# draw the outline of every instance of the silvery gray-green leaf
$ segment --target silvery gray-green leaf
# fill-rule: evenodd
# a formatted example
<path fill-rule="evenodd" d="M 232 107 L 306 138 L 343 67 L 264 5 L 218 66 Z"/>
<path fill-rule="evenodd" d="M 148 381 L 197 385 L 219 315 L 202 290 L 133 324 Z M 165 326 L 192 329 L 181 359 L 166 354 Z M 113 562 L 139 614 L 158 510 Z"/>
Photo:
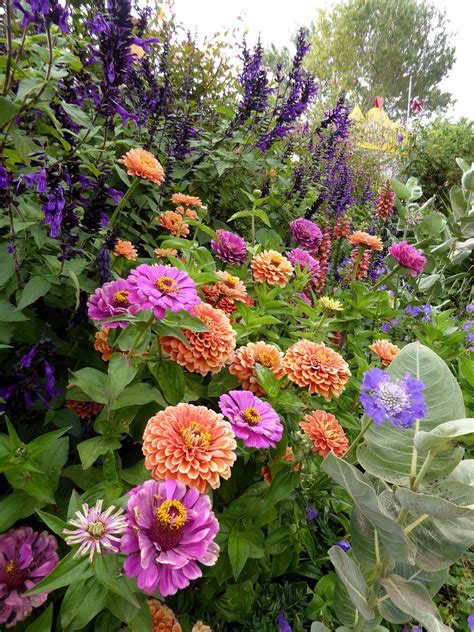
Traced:
<path fill-rule="evenodd" d="M 336 570 L 338 576 L 345 586 L 349 596 L 359 612 L 367 619 L 372 619 L 374 616 L 374 611 L 369 606 L 367 601 L 369 592 L 364 578 L 359 568 L 349 556 L 349 555 L 337 545 L 330 548 L 328 552 L 329 557 Z"/>
<path fill-rule="evenodd" d="M 407 509 L 412 512 L 420 514 L 427 514 L 439 518 L 454 518 L 470 517 L 474 519 L 474 506 L 464 506 L 456 504 L 438 496 L 427 494 L 414 492 L 405 488 L 400 488 L 395 491 L 395 496 L 403 508 Z"/>
<path fill-rule="evenodd" d="M 358 621 L 362 621 L 360 629 L 370 631 L 380 623 L 380 616 L 368 621 L 363 618 L 357 611 L 353 604 L 343 583 L 338 576 L 336 583 L 334 593 L 334 610 L 339 621 L 342 625 L 350 628 L 351 630 Z"/>
<path fill-rule="evenodd" d="M 470 447 L 474 446 L 474 418 L 462 419 L 445 422 L 429 432 L 421 431 L 417 433 L 414 440 L 417 450 L 424 451 L 435 449 L 446 449 L 458 445 L 465 447 Z"/>

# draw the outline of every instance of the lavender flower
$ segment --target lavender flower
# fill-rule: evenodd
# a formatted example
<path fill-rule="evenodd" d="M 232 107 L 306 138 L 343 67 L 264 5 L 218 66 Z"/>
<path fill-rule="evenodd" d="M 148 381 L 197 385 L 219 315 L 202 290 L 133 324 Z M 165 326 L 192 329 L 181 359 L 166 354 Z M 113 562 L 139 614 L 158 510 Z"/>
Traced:
<path fill-rule="evenodd" d="M 318 277 L 320 269 L 319 262 L 310 255 L 307 251 L 300 248 L 296 248 L 286 253 L 286 255 L 296 270 L 297 265 L 303 273 L 311 275 L 311 279 L 314 280 Z"/>
<path fill-rule="evenodd" d="M 315 250 L 319 245 L 322 239 L 322 233 L 318 226 L 312 221 L 302 218 L 298 218 L 290 223 L 290 228 L 294 241 L 303 248 L 310 251 Z"/>
<path fill-rule="evenodd" d="M 277 617 L 278 628 L 278 632 L 292 632 L 292 628 L 288 622 L 284 617 L 284 615 L 280 613 Z"/>
<path fill-rule="evenodd" d="M 101 321 L 111 317 L 117 317 L 116 321 L 107 323 L 108 328 L 127 327 L 128 321 L 119 319 L 126 314 L 136 314 L 140 309 L 139 304 L 132 304 L 130 300 L 130 290 L 128 282 L 123 279 L 117 279 L 104 285 L 96 290 L 94 294 L 89 298 L 88 305 L 88 314 L 91 319 L 97 321 Z"/>
<path fill-rule="evenodd" d="M 272 91 L 268 86 L 267 74 L 263 64 L 263 57 L 264 51 L 260 41 L 258 41 L 252 53 L 248 50 L 245 37 L 241 48 L 242 50 L 243 69 L 240 78 L 240 83 L 243 89 L 243 97 L 236 117 L 238 122 L 243 122 L 251 115 L 252 111 L 259 113 L 264 112 L 268 104 L 268 98 Z"/>
<path fill-rule="evenodd" d="M 389 373 L 378 368 L 374 368 L 364 373 L 362 383 L 362 389 L 360 395 L 360 400 L 367 415 L 372 418 L 377 425 L 387 421 L 396 427 L 403 428 L 409 428 L 414 426 L 415 420 L 423 419 L 427 411 L 424 396 L 424 383 L 413 378 L 408 372 L 402 380 L 395 379 Z"/>
<path fill-rule="evenodd" d="M 306 519 L 310 520 L 314 520 L 318 517 L 320 512 L 316 509 L 311 506 L 307 505 L 305 509 L 305 515 Z"/>
<path fill-rule="evenodd" d="M 474 313 L 474 304 L 468 304 L 465 309 L 466 312 L 469 313 Z"/>
<path fill-rule="evenodd" d="M 68 33 L 67 20 L 69 15 L 67 9 L 60 5 L 57 0 L 25 0 L 24 4 L 19 0 L 13 0 L 13 6 L 23 14 L 23 19 L 20 25 L 22 29 L 26 27 L 30 24 L 34 24 L 40 32 L 44 31 L 45 25 L 48 28 L 50 24 L 57 24 L 63 33 Z"/>
<path fill-rule="evenodd" d="M 241 264 L 245 262 L 247 258 L 247 256 L 245 240 L 236 234 L 219 228 L 216 232 L 219 240 L 211 240 L 211 247 L 216 253 L 217 257 L 226 263 L 233 264 Z"/>
<path fill-rule="evenodd" d="M 9 185 L 9 175 L 7 170 L 0 162 L 0 189 L 8 189 Z"/>
<path fill-rule="evenodd" d="M 342 550 L 347 552 L 347 551 L 351 550 L 352 547 L 351 546 L 346 540 L 342 540 L 337 542 L 336 541 L 336 546 L 339 546 Z"/>
<path fill-rule="evenodd" d="M 474 630 L 474 613 L 473 613 L 469 615 L 467 619 L 467 624 L 470 631 L 473 632 Z"/>

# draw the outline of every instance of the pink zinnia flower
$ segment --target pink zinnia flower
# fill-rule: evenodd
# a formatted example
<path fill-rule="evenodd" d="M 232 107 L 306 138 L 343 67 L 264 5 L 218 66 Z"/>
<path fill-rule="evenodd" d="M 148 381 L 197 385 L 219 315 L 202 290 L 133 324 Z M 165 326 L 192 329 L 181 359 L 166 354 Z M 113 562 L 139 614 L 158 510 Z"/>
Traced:
<path fill-rule="evenodd" d="M 298 245 L 307 250 L 312 251 L 317 249 L 322 239 L 322 233 L 318 226 L 313 222 L 304 218 L 298 218 L 290 223 L 290 227 L 293 239 Z"/>
<path fill-rule="evenodd" d="M 286 255 L 295 269 L 298 265 L 302 273 L 311 274 L 311 279 L 315 279 L 318 277 L 320 268 L 319 262 L 315 259 L 305 250 L 300 248 L 296 248 L 287 252 Z"/>
<path fill-rule="evenodd" d="M 269 403 L 263 401 L 257 397 L 250 391 L 235 391 L 235 390 L 221 396 L 219 400 L 219 406 L 221 411 L 229 420 L 235 435 L 243 440 L 244 444 L 248 447 L 262 448 L 275 447 L 282 437 L 283 429 L 279 416 Z"/>
<path fill-rule="evenodd" d="M 219 240 L 211 240 L 211 247 L 216 253 L 217 257 L 226 263 L 233 264 L 240 264 L 246 261 L 247 257 L 246 246 L 244 239 L 234 233 L 219 228 L 216 232 Z"/>
<path fill-rule="evenodd" d="M 29 597 L 22 595 L 28 590 L 32 588 L 52 571 L 58 563 L 57 542 L 55 538 L 44 531 L 40 533 L 34 531 L 29 527 L 20 527 L 0 535 L 0 626 L 12 627 L 29 616 L 33 609 L 40 606 L 46 601 L 48 593 L 43 593 Z"/>
<path fill-rule="evenodd" d="M 183 310 L 189 311 L 195 305 L 201 302 L 196 290 L 195 283 L 187 273 L 174 267 L 159 264 L 151 266 L 146 264 L 142 264 L 132 271 L 127 279 L 127 286 L 130 293 L 129 299 L 132 304 L 139 305 L 140 310 L 147 309 L 153 310 L 155 317 L 159 320 L 164 319 L 166 309 L 176 312 Z"/>
<path fill-rule="evenodd" d="M 422 253 L 413 246 L 404 240 L 389 247 L 389 252 L 392 256 L 402 267 L 407 268 L 413 277 L 422 272 L 426 263 L 426 259 Z"/>
<path fill-rule="evenodd" d="M 107 510 L 102 511 L 103 500 L 99 499 L 93 508 L 86 503 L 82 504 L 82 510 L 75 513 L 77 519 L 69 520 L 70 524 L 77 528 L 73 530 L 66 529 L 62 532 L 69 536 L 64 539 L 69 546 L 80 545 L 73 558 L 89 554 L 89 559 L 91 563 L 95 553 L 101 554 L 103 549 L 110 552 L 119 552 L 120 537 L 125 531 L 127 524 L 126 519 L 121 508 L 114 513 L 115 506 L 111 505 Z"/>
<path fill-rule="evenodd" d="M 129 577 L 137 577 L 138 588 L 151 595 L 158 589 L 162 596 L 172 595 L 203 574 L 197 562 L 210 566 L 216 563 L 220 549 L 213 540 L 220 528 L 211 507 L 211 502 L 208 496 L 200 493 L 195 489 L 188 489 L 184 484 L 174 480 L 159 482 L 150 480 L 130 491 L 127 509 L 128 529 L 121 542 L 121 552 L 127 554 L 123 569 Z"/>
<path fill-rule="evenodd" d="M 106 283 L 95 291 L 90 297 L 88 301 L 88 314 L 91 319 L 97 321 L 101 321 L 109 318 L 115 316 L 119 317 L 125 314 L 136 314 L 140 309 L 140 305 L 132 305 L 130 301 L 130 292 L 127 282 L 123 279 L 116 279 L 118 280 Z M 108 328 L 126 327 L 129 322 L 117 319 L 117 321 L 107 323 Z"/>

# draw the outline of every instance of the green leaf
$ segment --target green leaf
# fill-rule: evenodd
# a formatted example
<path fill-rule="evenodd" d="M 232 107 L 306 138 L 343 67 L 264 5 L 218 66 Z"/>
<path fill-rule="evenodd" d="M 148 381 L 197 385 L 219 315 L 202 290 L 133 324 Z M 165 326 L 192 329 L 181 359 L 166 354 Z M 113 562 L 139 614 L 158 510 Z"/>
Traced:
<path fill-rule="evenodd" d="M 9 98 L 0 95 L 0 128 L 4 126 L 4 124 L 13 118 L 17 114 L 21 107 L 17 104 L 12 102 Z"/>
<path fill-rule="evenodd" d="M 50 632 L 51 630 L 53 619 L 53 604 L 50 604 L 46 610 L 26 628 L 25 632 Z"/>
<path fill-rule="evenodd" d="M 81 461 L 83 469 L 87 469 L 92 466 L 95 461 L 102 455 L 106 453 L 110 450 L 115 450 L 121 448 L 121 442 L 116 438 L 100 436 L 97 436 L 78 444 L 77 448 Z"/>
<path fill-rule="evenodd" d="M 121 575 L 121 561 L 117 556 L 106 554 L 94 556 L 93 567 L 95 575 L 99 583 L 106 587 L 111 591 L 122 597 L 136 607 L 139 607 L 139 603 L 134 595 L 131 587 L 133 584 L 126 576 Z"/>
<path fill-rule="evenodd" d="M 99 370 L 90 367 L 86 367 L 75 372 L 70 373 L 69 383 L 74 386 L 76 386 L 87 396 L 94 402 L 105 404 L 107 403 L 107 376 Z"/>
<path fill-rule="evenodd" d="M 81 107 L 61 101 L 60 104 L 64 110 L 71 118 L 75 123 L 83 127 L 90 129 L 92 128 L 92 122 L 88 116 Z"/>
<path fill-rule="evenodd" d="M 271 223 L 266 212 L 260 209 L 256 210 L 242 211 L 234 213 L 227 221 L 234 221 L 232 220 L 248 217 L 257 217 L 262 220 L 265 225 L 271 228 Z"/>
<path fill-rule="evenodd" d="M 323 623 L 319 622 L 313 622 L 311 625 L 310 632 L 330 632 L 330 631 Z"/>
<path fill-rule="evenodd" d="M 226 393 L 231 390 L 238 388 L 239 384 L 238 378 L 234 375 L 230 374 L 227 368 L 223 368 L 219 373 L 212 375 L 211 379 L 209 383 L 207 393 L 208 397 L 213 398 L 218 397 L 224 393 Z"/>
<path fill-rule="evenodd" d="M 84 580 L 92 576 L 93 572 L 87 558 L 83 557 L 74 560 L 74 551 L 70 551 L 58 564 L 49 575 L 48 575 L 31 589 L 25 593 L 25 596 L 31 596 L 41 594 L 45 592 L 51 592 L 56 589 Z"/>
<path fill-rule="evenodd" d="M 257 362 L 255 366 L 258 382 L 268 395 L 269 397 L 273 398 L 277 398 L 279 393 L 280 387 L 280 382 L 275 376 L 273 372 L 268 368 L 263 366 Z"/>
<path fill-rule="evenodd" d="M 173 312 L 166 310 L 165 318 L 159 322 L 172 327 L 176 327 L 194 332 L 204 332 L 208 331 L 208 327 L 198 318 L 191 316 L 187 311 Z"/>
<path fill-rule="evenodd" d="M 23 314 L 17 310 L 17 308 L 5 299 L 0 299 L 0 322 L 20 322 L 28 320 L 28 317 Z"/>
<path fill-rule="evenodd" d="M 345 586 L 350 598 L 359 612 L 367 619 L 372 619 L 375 615 L 374 610 L 368 606 L 368 587 L 360 570 L 347 553 L 342 550 L 339 546 L 335 545 L 330 548 L 328 552 L 329 557 L 337 572 L 338 576 Z"/>
<path fill-rule="evenodd" d="M 273 478 L 265 503 L 267 507 L 272 507 L 277 503 L 284 499 L 288 498 L 291 493 L 295 488 L 298 480 L 298 473 L 288 469 L 282 469 L 276 473 L 276 474 Z"/>
<path fill-rule="evenodd" d="M 249 556 L 250 546 L 248 539 L 236 526 L 231 533 L 228 540 L 228 552 L 235 580 L 237 580 Z"/>
<path fill-rule="evenodd" d="M 137 373 L 138 367 L 129 356 L 119 353 L 113 353 L 109 361 L 107 381 L 108 405 L 111 409 L 115 401 L 124 390 L 127 385 L 133 380 Z"/>
<path fill-rule="evenodd" d="M 144 464 L 144 460 L 137 463 L 133 466 L 124 470 L 121 470 L 120 475 L 122 479 L 131 485 L 136 486 L 140 485 L 146 480 L 150 479 L 150 472 L 146 469 Z"/>
<path fill-rule="evenodd" d="M 443 624 L 442 620 L 425 587 L 420 583 L 416 581 L 408 581 L 403 578 L 396 575 L 392 575 L 384 579 L 381 579 L 381 583 L 393 603 L 401 610 L 406 613 L 427 628 L 428 632 L 452 632 L 452 629 Z"/>
<path fill-rule="evenodd" d="M 138 406 L 153 402 L 156 402 L 161 408 L 166 408 L 168 404 L 160 392 L 150 384 L 142 382 L 128 387 L 118 396 L 111 410 L 117 410 L 124 407 L 131 406 Z"/>
<path fill-rule="evenodd" d="M 185 382 L 182 368 L 175 362 L 168 360 L 164 360 L 157 367 L 153 369 L 150 367 L 154 376 L 157 380 L 160 388 L 167 401 L 172 405 L 176 405 L 183 401 L 185 390 Z"/>
<path fill-rule="evenodd" d="M 420 451 L 425 452 L 429 450 L 439 450 L 460 445 L 469 448 L 474 446 L 474 418 L 460 419 L 446 422 L 441 424 L 429 432 L 420 431 L 415 435 L 414 442 L 416 448 Z"/>
<path fill-rule="evenodd" d="M 69 528 L 68 523 L 64 521 L 58 517 L 40 510 L 36 510 L 36 512 L 44 523 L 57 535 L 63 539 L 66 537 L 63 532 L 64 530 Z"/>
<path fill-rule="evenodd" d="M 391 179 L 390 181 L 393 189 L 398 198 L 402 200 L 408 200 L 411 198 L 412 194 L 411 190 L 403 184 L 395 179 Z"/>
<path fill-rule="evenodd" d="M 105 607 L 108 593 L 108 589 L 98 582 L 95 577 L 91 577 L 81 582 L 77 582 L 68 587 L 61 605 L 61 621 L 62 629 L 70 631 L 83 630 L 92 619 Z"/>
<path fill-rule="evenodd" d="M 16 490 L 3 498 L 0 502 L 0 533 L 11 527 L 16 521 L 29 516 L 34 513 L 37 509 L 45 505 L 47 503 L 31 496 L 25 491 L 21 490 Z"/>
<path fill-rule="evenodd" d="M 439 518 L 455 519 L 470 516 L 474 518 L 474 507 L 464 507 L 451 502 L 441 497 L 424 493 L 417 493 L 405 488 L 398 488 L 395 492 L 396 499 L 400 502 L 401 506 L 417 514 L 427 514 Z"/>

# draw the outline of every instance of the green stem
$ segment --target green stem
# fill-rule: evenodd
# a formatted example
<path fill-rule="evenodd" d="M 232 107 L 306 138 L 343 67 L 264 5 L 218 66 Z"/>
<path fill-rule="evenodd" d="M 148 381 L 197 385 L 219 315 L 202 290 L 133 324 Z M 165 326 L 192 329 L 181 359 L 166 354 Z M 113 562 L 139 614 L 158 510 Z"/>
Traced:
<path fill-rule="evenodd" d="M 378 289 L 381 285 L 386 283 L 394 274 L 400 270 L 401 267 L 398 263 L 386 276 L 380 279 L 379 280 L 372 288 L 372 290 L 374 290 Z"/>
<path fill-rule="evenodd" d="M 355 449 L 359 444 L 367 431 L 373 422 L 370 418 L 362 427 L 359 433 L 354 440 L 346 453 L 345 453 L 344 457 L 347 461 L 347 458 Z"/>
<path fill-rule="evenodd" d="M 325 314 L 323 314 L 316 328 L 314 329 L 313 334 L 316 335 L 320 330 L 323 324 L 326 320 L 327 319 L 327 315 Z"/>
<path fill-rule="evenodd" d="M 405 527 L 404 528 L 404 533 L 407 534 L 409 533 L 418 526 L 422 523 L 428 518 L 430 517 L 429 514 L 423 514 L 420 516 L 411 523 Z"/>
<path fill-rule="evenodd" d="M 155 320 L 155 316 L 153 312 L 152 313 L 147 321 L 146 320 L 145 326 L 142 330 L 138 332 L 136 336 L 128 353 L 129 356 L 131 357 L 134 351 L 140 342 L 143 337 L 145 333 Z"/>
<path fill-rule="evenodd" d="M 412 491 L 416 491 L 420 484 L 424 478 L 432 462 L 435 455 L 436 451 L 430 450 L 427 455 L 423 464 L 419 472 L 413 482 L 412 487 L 411 486 Z"/>
<path fill-rule="evenodd" d="M 255 247 L 255 217 L 254 212 L 251 217 L 252 236 L 252 246 Z"/>
<path fill-rule="evenodd" d="M 120 202 L 117 206 L 112 215 L 109 222 L 109 228 L 112 227 L 119 213 L 125 205 L 128 200 L 137 187 L 140 181 L 139 177 L 136 177 L 125 194 Z"/>
<path fill-rule="evenodd" d="M 351 279 L 354 281 L 357 277 L 357 273 L 360 262 L 363 256 L 364 252 L 365 249 L 363 245 L 359 245 L 359 250 L 357 258 L 354 264 L 354 267 L 351 275 Z"/>
<path fill-rule="evenodd" d="M 394 297 L 394 300 L 393 309 L 396 309 L 397 307 L 398 296 L 399 292 L 400 284 L 400 276 L 398 273 L 397 277 L 396 286 Z"/>

